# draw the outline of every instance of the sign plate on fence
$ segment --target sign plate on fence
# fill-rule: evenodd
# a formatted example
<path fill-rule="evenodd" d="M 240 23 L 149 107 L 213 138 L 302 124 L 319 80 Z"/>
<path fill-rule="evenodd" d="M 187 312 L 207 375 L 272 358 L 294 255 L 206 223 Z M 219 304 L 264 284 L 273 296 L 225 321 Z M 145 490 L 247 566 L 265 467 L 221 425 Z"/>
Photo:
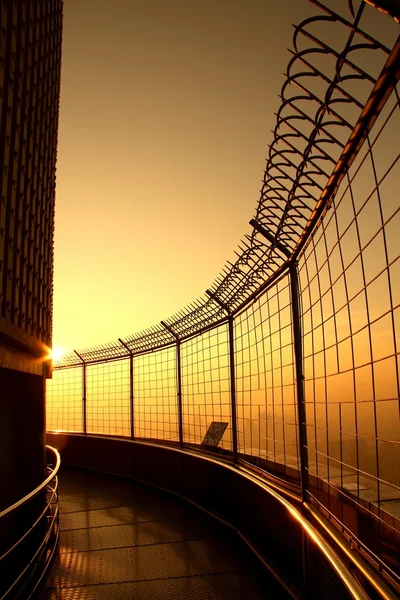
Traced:
<path fill-rule="evenodd" d="M 202 445 L 217 447 L 221 440 L 225 431 L 230 423 L 224 422 L 219 422 L 213 421 L 210 425 L 204 438 L 202 442 Z"/>

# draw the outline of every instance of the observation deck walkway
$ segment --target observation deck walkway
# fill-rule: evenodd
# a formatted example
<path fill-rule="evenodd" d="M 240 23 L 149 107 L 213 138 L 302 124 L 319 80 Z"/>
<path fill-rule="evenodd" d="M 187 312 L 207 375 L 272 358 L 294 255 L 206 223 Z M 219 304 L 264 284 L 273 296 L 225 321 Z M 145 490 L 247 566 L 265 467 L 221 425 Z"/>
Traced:
<path fill-rule="evenodd" d="M 44 585 L 37 596 L 38 600 L 113 600 L 202 599 L 238 599 L 256 600 L 288 597 L 286 593 L 258 562 L 254 556 L 232 531 L 205 513 L 185 502 L 161 491 L 111 475 L 64 467 L 60 474 L 59 498 L 60 514 L 60 545 Z"/>

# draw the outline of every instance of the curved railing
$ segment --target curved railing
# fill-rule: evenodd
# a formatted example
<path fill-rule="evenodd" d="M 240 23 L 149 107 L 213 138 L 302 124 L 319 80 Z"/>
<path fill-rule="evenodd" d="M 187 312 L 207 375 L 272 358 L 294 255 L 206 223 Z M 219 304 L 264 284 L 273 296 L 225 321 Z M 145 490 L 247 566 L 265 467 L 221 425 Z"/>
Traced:
<path fill-rule="evenodd" d="M 27 600 L 32 596 L 43 577 L 50 563 L 57 545 L 59 534 L 58 481 L 57 475 L 60 465 L 60 456 L 58 451 L 50 446 L 46 446 L 47 453 L 51 458 L 46 468 L 46 479 L 38 486 L 28 494 L 0 513 L 1 548 L 0 563 L 0 600 L 16 599 Z"/>
<path fill-rule="evenodd" d="M 53 443 L 61 449 L 64 464 L 131 478 L 179 496 L 214 517 L 236 532 L 292 598 L 298 600 L 302 598 L 321 600 L 370 599 L 394 600 L 394 593 L 374 572 L 372 568 L 355 553 L 311 505 L 302 505 L 298 496 L 240 466 L 235 466 L 214 457 L 201 455 L 189 450 L 109 437 L 59 433 L 48 434 Z"/>
<path fill-rule="evenodd" d="M 53 380 L 48 382 L 47 429 L 98 435 L 118 436 L 193 449 L 247 467 L 289 489 L 307 505 L 319 510 L 362 556 L 367 557 L 378 571 L 400 589 L 400 436 L 399 414 L 400 288 L 400 229 L 398 132 L 400 128 L 400 43 L 398 23 L 365 3 L 335 2 L 335 11 L 318 0 L 310 0 L 318 12 L 295 27 L 292 55 L 288 66 L 259 199 L 249 235 L 244 238 L 234 264 L 228 263 L 204 297 L 174 316 L 148 330 L 98 347 L 71 352 L 55 365 Z M 375 4 L 390 11 L 394 3 L 377 0 Z"/>

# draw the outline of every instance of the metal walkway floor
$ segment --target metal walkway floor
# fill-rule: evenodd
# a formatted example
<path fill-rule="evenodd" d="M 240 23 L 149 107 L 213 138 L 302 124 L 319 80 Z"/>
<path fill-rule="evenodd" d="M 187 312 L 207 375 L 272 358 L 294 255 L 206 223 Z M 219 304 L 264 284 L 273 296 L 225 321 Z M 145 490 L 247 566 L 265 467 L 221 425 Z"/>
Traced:
<path fill-rule="evenodd" d="M 235 534 L 198 509 L 181 500 L 148 487 L 116 477 L 75 469 L 63 468 L 60 475 L 60 544 L 45 583 L 37 595 L 38 600 L 198 600 L 202 599 L 257 600 L 272 598 L 287 598 L 286 594 L 261 566 L 255 558 Z"/>

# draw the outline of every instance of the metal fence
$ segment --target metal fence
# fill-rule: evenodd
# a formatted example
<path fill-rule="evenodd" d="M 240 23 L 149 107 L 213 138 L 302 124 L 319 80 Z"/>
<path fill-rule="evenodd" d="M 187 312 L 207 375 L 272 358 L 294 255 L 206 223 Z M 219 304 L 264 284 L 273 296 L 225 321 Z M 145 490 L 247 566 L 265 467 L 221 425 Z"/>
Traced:
<path fill-rule="evenodd" d="M 236 264 L 229 263 L 202 298 L 169 319 L 144 332 L 101 346 L 68 354 L 56 366 L 47 388 L 47 429 L 153 440 L 209 452 L 262 472 L 294 490 L 329 516 L 387 575 L 400 584 L 398 549 L 400 538 L 400 459 L 399 370 L 400 317 L 399 204 L 400 176 L 399 164 L 400 100 L 397 86 L 400 74 L 399 22 L 363 2 L 334 3 L 336 13 L 326 4 L 312 0 L 318 13 L 295 27 L 293 49 L 281 95 L 282 100 L 251 233 L 241 241 Z M 384 3 L 389 11 L 395 4 Z"/>

